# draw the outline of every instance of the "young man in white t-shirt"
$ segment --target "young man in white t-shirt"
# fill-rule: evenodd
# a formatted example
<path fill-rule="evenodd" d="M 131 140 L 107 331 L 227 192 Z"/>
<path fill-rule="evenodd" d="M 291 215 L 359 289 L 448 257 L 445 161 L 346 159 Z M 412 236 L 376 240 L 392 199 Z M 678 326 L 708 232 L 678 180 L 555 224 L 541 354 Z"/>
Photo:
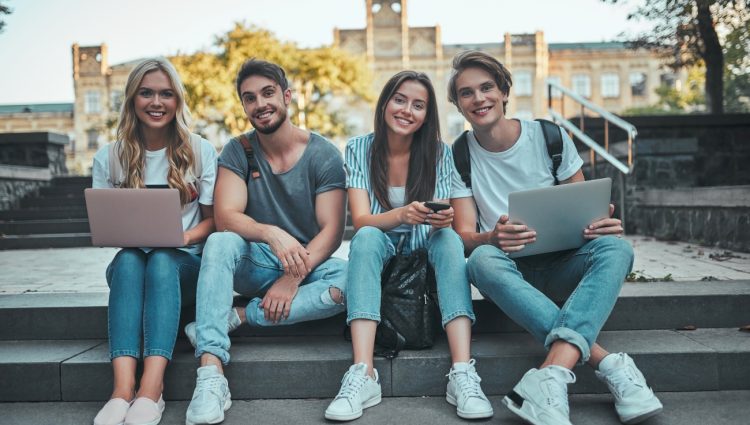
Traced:
<path fill-rule="evenodd" d="M 533 424 L 570 424 L 566 385 L 576 381 L 571 369 L 578 364 L 587 363 L 595 369 L 597 377 L 607 384 L 615 397 L 615 406 L 622 423 L 637 423 L 659 413 L 662 406 L 629 356 L 624 353 L 609 353 L 595 342 L 616 301 L 625 277 L 632 267 L 633 253 L 631 245 L 620 238 L 623 232 L 620 220 L 613 218 L 598 220 L 582 231 L 588 242 L 578 249 L 512 259 L 507 255 L 535 242 L 536 232 L 523 225 L 511 224 L 508 215 L 508 194 L 514 191 L 555 185 L 552 167 L 540 123 L 509 119 L 504 114 L 512 81 L 510 72 L 493 57 L 476 50 L 459 53 L 453 60 L 453 74 L 449 83 L 449 99 L 470 123 L 473 131 L 467 134 L 470 160 L 472 197 L 453 200 L 455 229 L 462 237 L 467 253 L 470 279 L 479 290 L 528 331 L 548 349 L 548 355 L 539 368 L 529 370 L 503 401 L 512 411 Z M 583 181 L 582 162 L 571 139 L 563 132 L 563 158 L 556 175 L 561 184 Z M 455 185 L 465 190 L 467 185 L 455 178 Z M 567 300 L 561 308 L 553 300 Z M 555 212 L 550 210 L 550 220 L 555 220 Z"/>

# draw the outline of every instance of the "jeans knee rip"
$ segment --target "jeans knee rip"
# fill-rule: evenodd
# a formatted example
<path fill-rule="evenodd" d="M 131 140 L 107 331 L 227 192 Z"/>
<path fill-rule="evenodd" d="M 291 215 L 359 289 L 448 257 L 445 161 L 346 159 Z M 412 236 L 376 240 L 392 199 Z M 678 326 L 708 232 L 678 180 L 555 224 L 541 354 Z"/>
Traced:
<path fill-rule="evenodd" d="M 326 305 L 335 305 L 339 304 L 339 305 L 344 303 L 344 296 L 341 290 L 334 286 L 330 286 L 327 290 L 322 293 L 320 298 L 322 302 Z"/>

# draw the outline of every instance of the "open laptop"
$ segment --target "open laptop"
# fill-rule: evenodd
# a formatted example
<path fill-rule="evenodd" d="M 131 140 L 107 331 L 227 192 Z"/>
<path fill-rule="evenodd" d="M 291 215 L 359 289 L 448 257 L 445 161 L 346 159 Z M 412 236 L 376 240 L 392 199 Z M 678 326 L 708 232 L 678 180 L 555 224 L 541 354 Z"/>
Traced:
<path fill-rule="evenodd" d="M 594 180 L 567 184 L 510 193 L 508 198 L 509 206 L 509 218 L 512 223 L 525 224 L 537 232 L 536 241 L 525 246 L 521 251 L 509 254 L 513 258 L 577 248 L 583 245 L 586 241 L 583 237 L 583 231 L 588 225 L 597 220 L 608 217 L 611 192 L 611 178 L 605 178 Z"/>
<path fill-rule="evenodd" d="M 94 189 L 88 188 L 84 192 L 93 245 L 111 247 L 179 247 L 184 245 L 179 193 L 177 189 Z"/>

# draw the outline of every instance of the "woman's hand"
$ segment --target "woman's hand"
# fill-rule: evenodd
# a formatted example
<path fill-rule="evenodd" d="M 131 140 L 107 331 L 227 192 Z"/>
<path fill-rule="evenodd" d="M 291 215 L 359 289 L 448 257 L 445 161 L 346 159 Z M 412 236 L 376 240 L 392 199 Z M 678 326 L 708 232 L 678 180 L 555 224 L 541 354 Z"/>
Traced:
<path fill-rule="evenodd" d="M 454 215 L 454 211 L 452 207 L 450 208 L 428 214 L 427 218 L 427 222 L 437 229 L 443 228 L 450 227 L 452 223 Z"/>
<path fill-rule="evenodd" d="M 399 220 L 402 224 L 414 225 L 421 224 L 429 224 L 426 222 L 428 215 L 433 211 L 422 204 L 424 203 L 414 201 L 407 205 L 400 207 Z"/>

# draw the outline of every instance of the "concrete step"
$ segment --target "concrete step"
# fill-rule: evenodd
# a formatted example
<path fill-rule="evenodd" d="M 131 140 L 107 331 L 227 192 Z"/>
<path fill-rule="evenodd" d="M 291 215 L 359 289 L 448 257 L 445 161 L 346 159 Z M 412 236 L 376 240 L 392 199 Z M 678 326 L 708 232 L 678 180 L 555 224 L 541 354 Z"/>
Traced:
<path fill-rule="evenodd" d="M 40 234 L 18 235 L 4 235 L 0 236 L 0 250 L 15 249 L 33 249 L 56 248 L 87 247 L 92 246 L 90 233 L 86 232 L 84 233 L 62 233 Z"/>
<path fill-rule="evenodd" d="M 687 391 L 750 390 L 750 334 L 731 328 L 688 331 L 652 330 L 640 331 L 607 331 L 601 333 L 598 341 L 612 352 L 624 351 L 631 354 L 655 391 Z M 231 363 L 225 370 L 234 399 L 328 398 L 336 394 L 343 374 L 351 363 L 351 345 L 340 336 L 318 336 L 314 337 L 296 337 L 232 338 Z M 108 399 L 112 386 L 112 374 L 107 342 L 99 340 L 78 340 L 74 341 L 0 341 L 0 371 L 5 381 L 15 384 L 0 387 L 0 401 L 99 401 Z M 544 360 L 545 350 L 527 334 L 481 334 L 473 336 L 472 355 L 476 360 L 484 391 L 489 395 L 506 394 L 529 368 L 538 366 Z M 404 350 L 394 359 L 376 358 L 375 365 L 379 372 L 384 396 L 410 397 L 443 395 L 445 391 L 446 374 L 451 364 L 446 339 L 440 338 L 432 349 L 418 351 Z M 197 364 L 192 347 L 184 340 L 179 340 L 166 375 L 164 398 L 168 400 L 189 400 L 192 395 Z M 606 386 L 596 379 L 590 367 L 576 368 L 578 380 L 568 391 L 579 394 L 598 394 L 607 392 Z"/>
<path fill-rule="evenodd" d="M 712 391 L 708 392 L 662 392 L 657 394 L 665 407 L 662 414 L 646 423 L 664 425 L 704 425 L 708 424 L 745 425 L 750 414 L 750 391 Z M 398 423 L 416 425 L 488 423 L 521 425 L 522 421 L 508 410 L 501 402 L 502 396 L 490 396 L 495 413 L 492 419 L 473 421 L 462 420 L 456 416 L 454 407 L 448 404 L 442 396 L 430 397 L 395 397 L 385 398 L 380 405 L 367 409 L 362 417 L 356 421 L 357 425 L 377 425 Z M 323 413 L 334 394 L 322 399 L 274 400 L 261 399 L 251 400 L 234 399 L 232 407 L 227 413 L 223 425 L 265 424 L 269 425 L 308 424 L 332 424 L 324 419 Z M 22 425 L 77 425 L 90 423 L 102 406 L 102 402 L 48 402 L 44 403 L 0 403 L 0 409 L 9 424 Z M 572 422 L 579 425 L 620 425 L 612 405 L 612 397 L 608 395 L 571 395 L 570 400 L 570 413 Z M 184 425 L 188 401 L 173 401 L 167 403 L 160 425 Z"/>
<path fill-rule="evenodd" d="M 61 207 L 59 206 L 72 207 L 85 207 L 85 199 L 82 192 L 79 194 L 58 194 L 49 196 L 37 197 L 28 197 L 23 199 L 20 205 L 22 209 L 30 208 L 31 209 L 38 208 Z"/>
<path fill-rule="evenodd" d="M 31 220 L 8 222 L 0 222 L 0 234 L 11 235 L 48 234 L 65 233 L 89 233 L 90 231 L 88 219 L 82 219 L 63 219 L 41 220 Z"/>
<path fill-rule="evenodd" d="M 92 176 L 63 176 L 61 177 L 55 177 L 52 181 L 52 186 L 62 187 L 63 186 L 92 187 Z"/>
<path fill-rule="evenodd" d="M 83 218 L 87 218 L 87 213 L 84 205 L 77 205 L 73 206 L 67 206 L 44 208 L 35 208 L 19 209 L 0 211 L 0 221 L 12 221 L 35 220 L 62 219 Z"/>
<path fill-rule="evenodd" d="M 729 328 L 750 324 L 750 280 L 734 280 L 732 281 L 625 283 L 618 301 L 603 329 L 612 330 L 678 329 L 690 326 L 701 328 Z M 106 292 L 90 293 L 31 293 L 16 295 L 0 295 L 0 340 L 47 339 L 66 339 L 107 338 L 107 321 L 106 308 L 108 297 Z M 260 329 L 243 326 L 235 332 L 237 336 L 341 335 L 345 326 L 344 314 L 329 319 L 290 326 Z M 479 299 L 473 301 L 477 320 L 473 333 L 498 333 L 521 332 L 520 328 L 511 321 L 491 302 Z M 194 314 L 193 307 L 186 307 L 183 312 L 182 323 L 191 321 Z M 238 297 L 237 303 L 243 303 Z"/>

